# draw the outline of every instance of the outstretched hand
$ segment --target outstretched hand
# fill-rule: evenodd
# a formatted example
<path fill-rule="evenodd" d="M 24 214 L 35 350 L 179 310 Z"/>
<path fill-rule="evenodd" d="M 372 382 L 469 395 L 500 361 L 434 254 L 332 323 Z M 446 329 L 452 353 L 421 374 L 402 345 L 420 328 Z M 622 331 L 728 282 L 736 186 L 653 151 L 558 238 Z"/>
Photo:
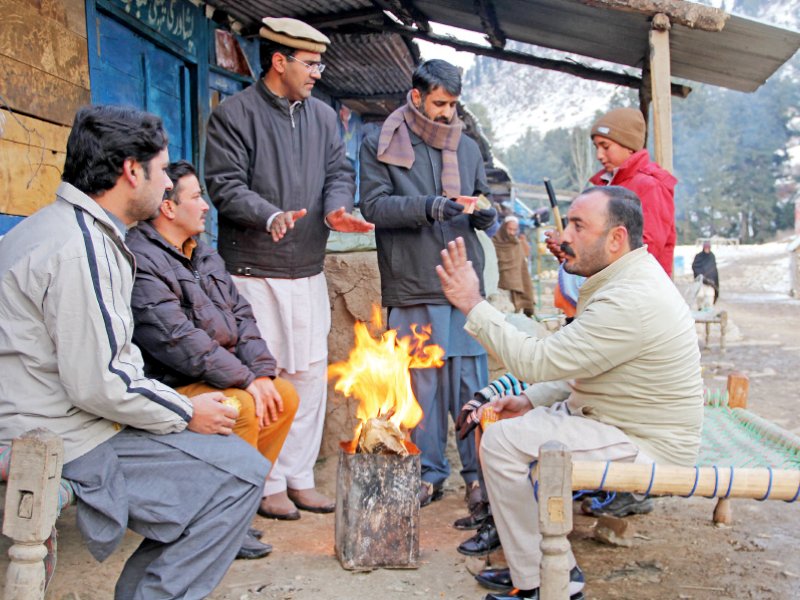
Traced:
<path fill-rule="evenodd" d="M 480 284 L 472 264 L 467 258 L 465 243 L 462 237 L 458 237 L 454 242 L 449 242 L 446 249 L 441 251 L 442 263 L 435 268 L 440 279 L 444 293 L 450 303 L 466 315 L 479 303 L 483 300 L 480 294 Z"/>
<path fill-rule="evenodd" d="M 285 236 L 289 229 L 293 229 L 296 221 L 307 215 L 307 209 L 302 209 L 298 211 L 287 211 L 278 214 L 272 222 L 269 231 L 271 234 L 274 242 L 278 242 Z"/>
<path fill-rule="evenodd" d="M 336 231 L 346 233 L 366 233 L 371 231 L 375 228 L 374 224 L 366 222 L 366 221 L 346 212 L 344 206 L 331 212 L 326 215 L 326 220 L 329 226 Z"/>

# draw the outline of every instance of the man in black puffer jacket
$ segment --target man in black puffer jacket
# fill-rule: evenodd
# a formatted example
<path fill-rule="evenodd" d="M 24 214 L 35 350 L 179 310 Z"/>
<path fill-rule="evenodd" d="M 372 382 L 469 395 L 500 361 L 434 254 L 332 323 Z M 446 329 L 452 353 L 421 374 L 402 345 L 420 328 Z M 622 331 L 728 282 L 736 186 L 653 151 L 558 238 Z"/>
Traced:
<path fill-rule="evenodd" d="M 213 390 L 223 390 L 226 395 L 239 401 L 239 414 L 233 431 L 257 449 L 274 465 L 297 409 L 298 397 L 290 382 L 276 378 L 275 361 L 260 334 L 249 303 L 239 293 L 216 250 L 193 237 L 202 232 L 208 207 L 193 166 L 184 160 L 170 165 L 167 172 L 174 186 L 150 221 L 142 222 L 129 232 L 126 242 L 136 258 L 137 268 L 132 296 L 135 325 L 133 339 L 143 353 L 146 374 L 190 395 Z M 249 539 L 239 555 L 242 559 L 263 556 L 272 548 Z"/>

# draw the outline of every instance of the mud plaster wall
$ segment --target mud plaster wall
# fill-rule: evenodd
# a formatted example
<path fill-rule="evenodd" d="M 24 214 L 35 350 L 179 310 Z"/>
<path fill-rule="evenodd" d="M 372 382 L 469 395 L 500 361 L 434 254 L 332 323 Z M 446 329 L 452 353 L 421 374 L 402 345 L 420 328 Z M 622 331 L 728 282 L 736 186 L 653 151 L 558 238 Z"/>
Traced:
<path fill-rule="evenodd" d="M 325 270 L 332 313 L 330 334 L 328 338 L 329 354 L 329 364 L 347 359 L 354 342 L 353 328 L 356 320 L 366 321 L 370 319 L 373 304 L 381 306 L 380 277 L 377 264 L 377 253 L 373 251 L 327 254 L 325 264 Z M 356 422 L 355 416 L 357 401 L 345 397 L 334 390 L 333 383 L 329 381 L 326 417 L 320 454 L 321 458 L 338 455 L 339 441 L 348 439 L 352 436 Z M 542 337 L 547 334 L 542 327 L 522 315 L 515 315 L 508 318 L 519 328 Z M 490 354 L 489 367 L 490 380 L 506 372 L 502 364 Z M 383 322 L 386 323 L 386 310 L 382 309 Z"/>
<path fill-rule="evenodd" d="M 375 251 L 367 251 L 341 254 L 330 254 L 326 257 L 325 270 L 332 313 L 330 334 L 328 338 L 329 356 L 329 363 L 346 360 L 353 345 L 354 337 L 353 328 L 356 320 L 369 321 L 373 304 L 381 305 L 380 280 L 377 263 L 377 255 Z M 355 416 L 357 401 L 346 398 L 334 390 L 333 383 L 329 381 L 325 424 L 320 457 L 334 456 L 338 454 L 339 441 L 351 438 L 356 423 Z M 385 322 L 385 309 L 383 315 Z"/>

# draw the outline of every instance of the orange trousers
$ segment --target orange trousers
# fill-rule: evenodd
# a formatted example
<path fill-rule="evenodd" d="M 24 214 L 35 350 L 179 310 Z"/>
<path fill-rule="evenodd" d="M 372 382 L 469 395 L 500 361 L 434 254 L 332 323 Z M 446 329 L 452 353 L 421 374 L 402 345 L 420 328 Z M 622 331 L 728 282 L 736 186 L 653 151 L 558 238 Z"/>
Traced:
<path fill-rule="evenodd" d="M 277 420 L 260 429 L 255 410 L 255 402 L 253 396 L 245 390 L 236 388 L 218 389 L 201 382 L 175 388 L 177 391 L 189 397 L 205 393 L 219 391 L 225 395 L 236 397 L 240 402 L 241 408 L 232 431 L 257 450 L 274 465 L 286 438 L 298 407 L 299 399 L 295 390 L 291 383 L 277 377 L 273 382 L 283 401 L 283 411 L 278 414 Z"/>

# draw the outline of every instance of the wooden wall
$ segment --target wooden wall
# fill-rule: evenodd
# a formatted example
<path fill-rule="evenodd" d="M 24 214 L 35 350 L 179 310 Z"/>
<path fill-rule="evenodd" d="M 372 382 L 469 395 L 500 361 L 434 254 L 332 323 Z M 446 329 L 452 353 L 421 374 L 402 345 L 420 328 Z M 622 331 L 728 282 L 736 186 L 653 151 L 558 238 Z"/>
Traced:
<path fill-rule="evenodd" d="M 0 102 L 6 121 L 4 134 L 0 141 L 0 213 L 27 216 L 43 205 L 50 202 L 60 179 L 69 128 L 77 108 L 90 102 L 90 89 L 86 21 L 84 0 L 0 0 L 0 74 Z"/>

